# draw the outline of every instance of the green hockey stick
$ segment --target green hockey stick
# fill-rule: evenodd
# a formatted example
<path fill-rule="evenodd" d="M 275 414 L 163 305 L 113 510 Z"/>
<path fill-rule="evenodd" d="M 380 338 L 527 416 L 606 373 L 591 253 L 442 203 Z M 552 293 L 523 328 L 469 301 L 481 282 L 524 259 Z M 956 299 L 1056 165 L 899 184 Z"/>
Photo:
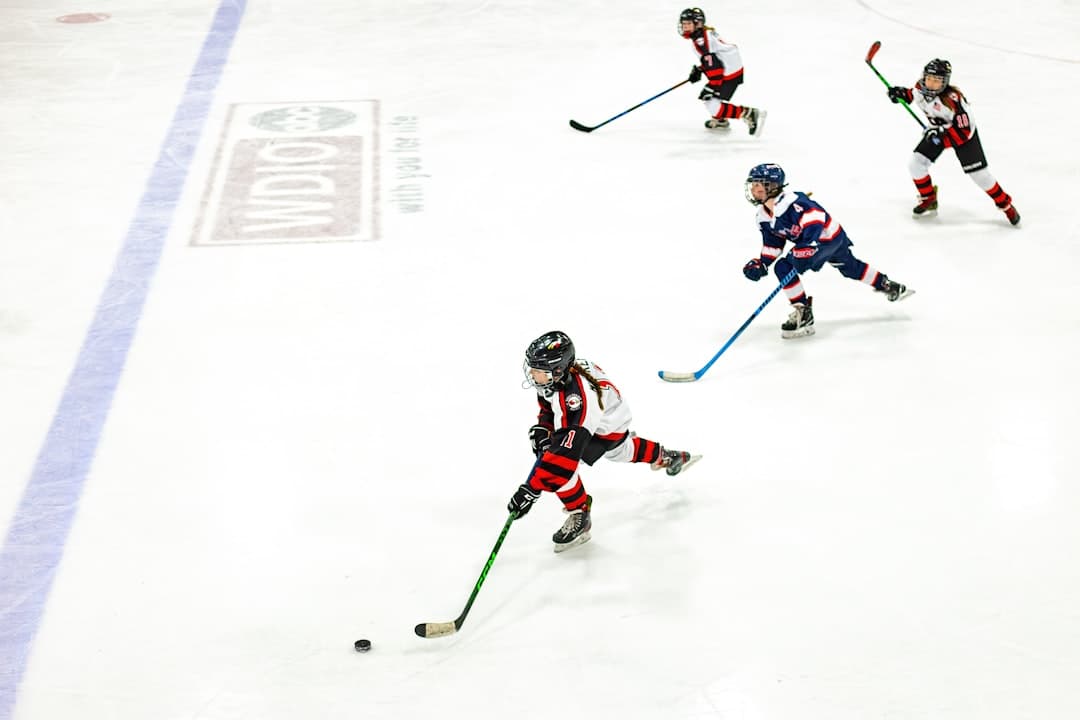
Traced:
<path fill-rule="evenodd" d="M 866 57 L 866 63 L 877 76 L 890 90 L 892 86 L 880 72 L 875 67 L 872 62 L 874 57 L 881 47 L 881 41 L 875 41 L 870 48 Z M 925 131 L 927 126 L 915 113 L 907 102 L 902 98 L 898 101 Z"/>
<path fill-rule="evenodd" d="M 453 622 L 433 623 L 420 623 L 415 626 L 415 632 L 419 637 L 426 638 L 442 637 L 453 634 L 460 630 L 473 604 L 503 542 L 513 522 L 517 517 L 517 512 L 511 512 L 497 540 L 466 604 L 460 615 Z"/>

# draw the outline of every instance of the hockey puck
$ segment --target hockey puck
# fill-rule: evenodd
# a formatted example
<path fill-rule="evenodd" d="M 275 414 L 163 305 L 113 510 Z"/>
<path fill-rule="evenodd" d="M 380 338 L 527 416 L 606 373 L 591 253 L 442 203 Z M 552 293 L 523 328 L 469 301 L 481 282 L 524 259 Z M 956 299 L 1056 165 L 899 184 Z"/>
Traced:
<path fill-rule="evenodd" d="M 355 650 L 359 652 L 368 652 L 371 648 L 371 642 L 366 639 L 360 639 L 355 641 L 354 646 Z"/>

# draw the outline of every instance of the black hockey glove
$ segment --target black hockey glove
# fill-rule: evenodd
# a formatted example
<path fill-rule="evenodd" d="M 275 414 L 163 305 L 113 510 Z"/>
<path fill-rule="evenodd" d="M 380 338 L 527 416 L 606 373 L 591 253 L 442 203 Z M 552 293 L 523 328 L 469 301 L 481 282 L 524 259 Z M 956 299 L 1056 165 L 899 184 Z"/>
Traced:
<path fill-rule="evenodd" d="M 702 72 L 700 67 L 694 66 L 689 74 L 688 79 L 691 84 L 696 83 L 700 80 L 702 76 Z"/>
<path fill-rule="evenodd" d="M 897 103 L 902 99 L 907 102 L 910 102 L 912 98 L 910 97 L 908 88 L 900 86 L 893 86 L 888 89 L 888 96 L 892 103 Z"/>
<path fill-rule="evenodd" d="M 944 127 L 931 125 L 924 130 L 924 139 L 929 141 L 935 145 L 943 145 L 943 135 L 945 131 Z"/>
<path fill-rule="evenodd" d="M 761 260 L 760 258 L 754 258 L 745 264 L 743 270 L 744 276 L 751 280 L 756 282 L 768 274 L 768 269 Z"/>
<path fill-rule="evenodd" d="M 543 454 L 543 452 L 549 448 L 552 442 L 550 429 L 541 425 L 535 425 L 529 428 L 529 437 L 533 453 L 538 457 Z"/>
<path fill-rule="evenodd" d="M 518 518 L 524 517 L 530 510 L 533 504 L 539 499 L 540 493 L 534 490 L 527 484 L 521 484 L 514 494 L 508 504 L 507 508 L 509 512 L 515 512 Z"/>

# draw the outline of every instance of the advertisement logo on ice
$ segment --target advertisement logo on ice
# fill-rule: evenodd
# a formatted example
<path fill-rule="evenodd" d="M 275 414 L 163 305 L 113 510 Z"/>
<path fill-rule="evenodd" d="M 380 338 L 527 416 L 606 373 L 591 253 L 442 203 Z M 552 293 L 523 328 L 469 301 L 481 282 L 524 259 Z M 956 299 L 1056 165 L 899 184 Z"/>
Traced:
<path fill-rule="evenodd" d="M 244 103 L 231 105 L 219 145 L 191 244 L 205 246 L 360 241 L 379 239 L 378 205 L 378 104 L 376 100 L 323 103 Z"/>

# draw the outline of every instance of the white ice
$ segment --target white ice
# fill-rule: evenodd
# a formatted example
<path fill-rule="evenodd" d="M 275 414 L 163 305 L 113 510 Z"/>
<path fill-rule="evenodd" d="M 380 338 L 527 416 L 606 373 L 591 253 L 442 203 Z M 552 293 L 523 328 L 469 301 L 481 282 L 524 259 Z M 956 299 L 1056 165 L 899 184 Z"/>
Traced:
<path fill-rule="evenodd" d="M 1080 717 L 1080 431 L 1077 191 L 1080 8 L 1070 2 L 771 2 L 704 6 L 711 25 L 742 48 L 748 74 L 734 99 L 770 111 L 762 138 L 707 133 L 696 87 L 683 87 L 586 136 L 566 122 L 599 123 L 683 79 L 694 59 L 675 29 L 681 5 L 654 2 L 249 0 L 128 354 L 39 625 L 13 629 L 34 634 L 28 659 L 0 656 L 4 674 L 21 678 L 0 719 L 611 718 L 1061 720 Z M 0 530 L 12 523 L 60 399 L 217 6 L 213 0 L 109 1 L 74 10 L 68 3 L 10 0 L 0 10 L 3 180 L 0 209 Z M 370 242 L 206 248 L 189 244 L 230 104 L 379 100 L 381 106 L 380 239 Z M 445 639 L 416 638 L 414 624 L 452 620 L 461 611 L 531 462 L 526 436 L 536 402 L 520 385 L 523 350 L 532 338 L 554 327 L 570 333 L 583 356 L 602 364 L 634 408 L 637 433 L 705 456 L 685 477 L 602 462 L 582 474 L 594 502 L 592 543 L 556 556 L 549 539 L 563 518 L 552 496 L 512 527 L 461 633 Z M 785 301 L 775 300 L 698 384 L 665 385 L 655 372 L 697 370 L 776 285 L 746 282 L 739 269 L 760 247 L 742 179 L 760 161 L 783 164 L 793 188 L 811 192 L 852 235 L 857 255 L 918 291 L 898 306 L 827 269 L 804 280 L 815 301 L 816 337 L 781 341 Z M 905 168 L 919 130 L 863 62 L 872 40 L 884 43 L 874 63 L 892 82 L 910 84 L 933 56 L 953 61 L 953 81 L 969 95 L 991 168 L 1024 217 L 1014 229 L 947 152 L 932 170 L 942 203 L 937 219 L 913 221 L 914 189 Z M 421 212 L 406 213 L 389 192 L 400 181 L 390 122 L 415 117 L 423 167 Z M 43 592 L 33 570 L 4 590 L 7 599 Z M 54 18 L 78 10 L 110 13 L 100 24 L 59 24 Z M 375 645 L 365 656 L 351 648 L 363 636 Z M 30 522 L 53 522 L 41 507 Z"/>

